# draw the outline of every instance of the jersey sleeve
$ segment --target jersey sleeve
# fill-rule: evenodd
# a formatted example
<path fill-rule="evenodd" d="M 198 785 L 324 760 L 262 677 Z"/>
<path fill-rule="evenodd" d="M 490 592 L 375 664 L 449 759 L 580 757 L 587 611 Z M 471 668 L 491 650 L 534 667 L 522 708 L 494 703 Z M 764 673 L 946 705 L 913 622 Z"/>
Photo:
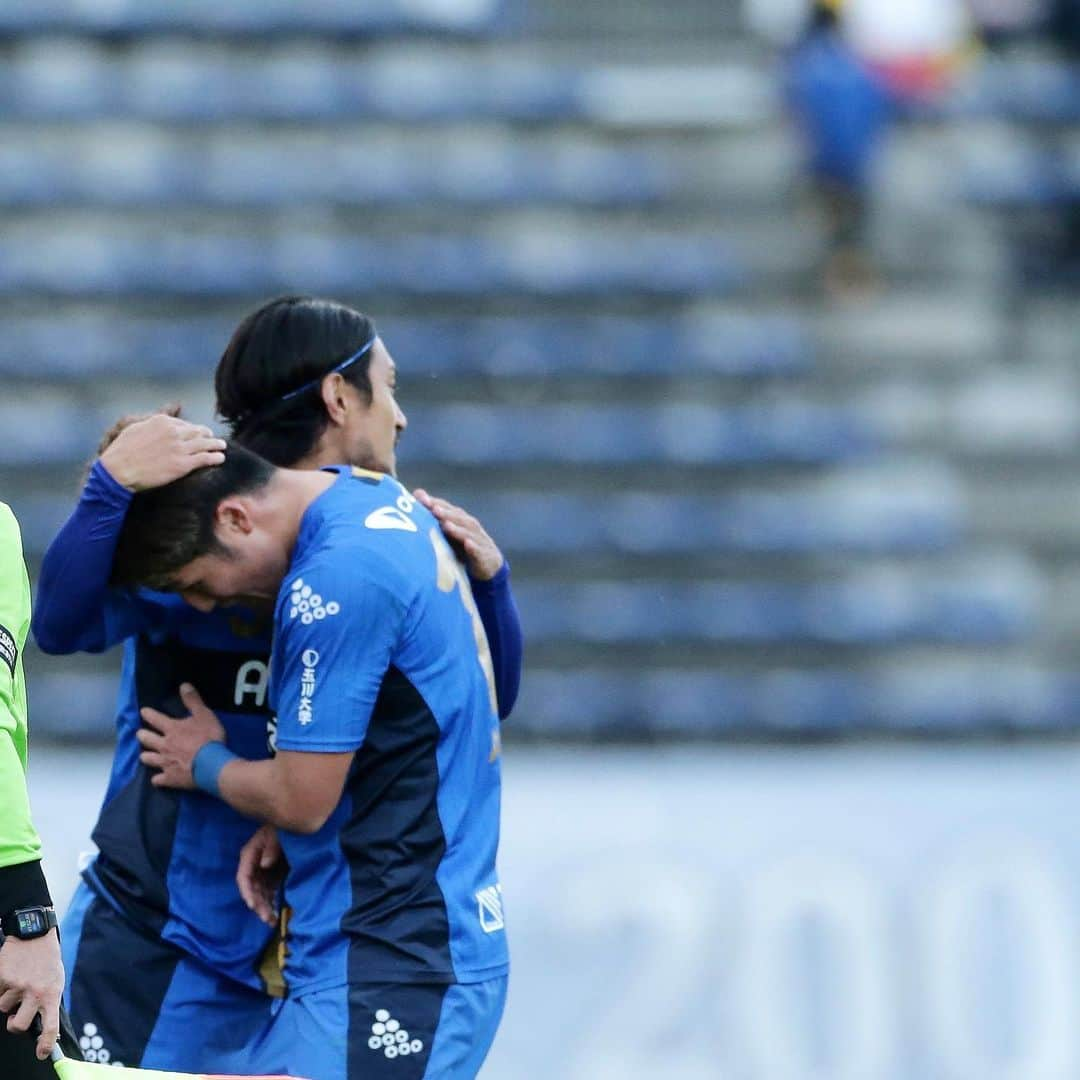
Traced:
<path fill-rule="evenodd" d="M 30 616 L 30 588 L 22 552 L 21 536 L 15 517 L 6 505 L 0 504 L 0 868 L 37 861 L 41 855 L 40 841 L 31 821 L 26 779 L 27 745 L 26 701 L 21 658 L 29 628 Z"/>
<path fill-rule="evenodd" d="M 518 696 L 523 664 L 523 637 L 518 611 L 511 588 L 509 563 L 505 561 L 495 577 L 485 581 L 469 579 L 477 610 L 484 628 L 491 653 L 500 721 L 510 715 Z"/>
<path fill-rule="evenodd" d="M 99 460 L 93 465 L 76 508 L 47 549 L 40 572 L 32 632 L 40 648 L 47 653 L 101 652 L 140 630 L 140 602 L 136 594 L 108 587 L 114 553 L 133 494 L 114 480 Z"/>
<path fill-rule="evenodd" d="M 278 749 L 292 751 L 337 752 L 355 750 L 362 745 L 379 690 L 402 631 L 407 605 L 375 572 L 369 559 L 363 569 L 321 566 L 307 568 L 287 582 L 278 601 L 272 667 L 276 696 Z"/>

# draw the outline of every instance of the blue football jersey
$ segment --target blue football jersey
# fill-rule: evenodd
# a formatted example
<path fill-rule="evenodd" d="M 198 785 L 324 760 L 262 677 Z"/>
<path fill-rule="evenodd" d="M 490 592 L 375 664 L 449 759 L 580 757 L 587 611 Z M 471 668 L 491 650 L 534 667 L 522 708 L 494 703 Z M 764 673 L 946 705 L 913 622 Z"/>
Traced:
<path fill-rule="evenodd" d="M 347 982 L 390 981 L 473 982 L 504 973 L 508 964 L 501 889 L 496 869 L 501 790 L 499 724 L 486 638 L 465 575 L 432 516 L 393 477 L 340 466 L 335 483 L 308 507 L 276 605 L 270 688 L 279 751 L 355 752 L 341 800 L 322 829 L 312 835 L 280 834 L 290 868 L 283 894 L 290 911 L 285 974 L 293 993 Z"/>
<path fill-rule="evenodd" d="M 143 592 L 134 597 L 117 598 L 107 615 L 116 623 L 110 636 L 126 638 L 117 719 L 117 749 L 104 802 L 92 837 L 100 853 L 84 872 L 86 882 L 130 920 L 236 981 L 261 989 L 257 967 L 271 933 L 244 905 L 234 880 L 240 850 L 257 828 L 257 824 L 203 792 L 178 792 L 152 786 L 151 772 L 138 761 L 139 707 L 150 706 L 171 715 L 186 715 L 177 691 L 182 681 L 191 682 L 223 722 L 228 747 L 249 760 L 269 757 L 268 629 L 241 612 L 200 613 L 175 596 Z"/>

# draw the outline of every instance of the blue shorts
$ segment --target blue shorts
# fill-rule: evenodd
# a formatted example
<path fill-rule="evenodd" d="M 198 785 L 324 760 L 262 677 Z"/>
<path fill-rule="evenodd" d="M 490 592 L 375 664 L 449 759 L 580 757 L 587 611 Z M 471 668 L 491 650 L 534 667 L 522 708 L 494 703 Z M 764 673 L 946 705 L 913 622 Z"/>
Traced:
<path fill-rule="evenodd" d="M 80 883 L 62 924 L 63 959 L 67 975 L 65 1001 L 84 1056 L 92 1062 L 198 1073 L 272 1073 L 284 1070 L 254 1059 L 250 1050 L 272 1019 L 275 999 L 223 976 L 124 918 L 85 884 Z"/>
<path fill-rule="evenodd" d="M 454 985 L 378 983 L 338 987 L 292 996 L 274 1004 L 277 1014 L 252 1055 L 259 1062 L 273 1062 L 281 1073 L 316 1080 L 475 1080 L 494 1040 L 505 1005 L 508 978 L 504 975 L 481 982 Z"/>

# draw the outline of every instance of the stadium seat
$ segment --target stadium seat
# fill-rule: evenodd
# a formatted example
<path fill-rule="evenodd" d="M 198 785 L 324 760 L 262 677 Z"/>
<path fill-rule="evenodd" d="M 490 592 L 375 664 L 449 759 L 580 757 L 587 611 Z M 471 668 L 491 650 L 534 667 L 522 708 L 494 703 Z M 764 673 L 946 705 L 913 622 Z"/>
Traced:
<path fill-rule="evenodd" d="M 1080 174 L 1056 154 L 1016 147 L 1008 159 L 995 162 L 977 162 L 969 165 L 961 182 L 964 196 L 973 203 L 994 208 L 1043 207 L 1058 205 L 1080 198 Z"/>
<path fill-rule="evenodd" d="M 0 108 L 12 119 L 132 118 L 179 122 L 229 122 L 241 120 L 281 120 L 355 123 L 375 119 L 404 122 L 493 119 L 526 121 L 583 119 L 580 67 L 496 59 L 478 66 L 474 61 L 431 51 L 374 53 L 359 64 L 354 57 L 323 49 L 293 45 L 242 55 L 216 45 L 139 41 L 123 59 L 92 43 L 49 40 L 21 46 L 10 63 L 0 69 Z"/>
<path fill-rule="evenodd" d="M 708 374 L 744 378 L 800 375 L 813 367 L 813 350 L 808 331 L 798 319 L 784 316 L 743 316 L 727 313 L 708 316 L 658 317 L 483 317 L 452 319 L 391 317 L 377 320 L 380 333 L 394 355 L 404 384 L 436 375 L 519 377 L 661 378 Z M 235 323 L 227 318 L 132 316 L 121 319 L 93 312 L 73 314 L 62 323 L 49 317 L 7 316 L 0 346 L 0 373 L 16 375 L 30 368 L 46 379 L 75 381 L 95 375 L 122 377 L 136 367 L 145 378 L 186 377 L 212 369 Z"/>
<path fill-rule="evenodd" d="M 766 406 L 719 407 L 701 404 L 596 407 L 581 405 L 492 408 L 468 404 L 412 408 L 410 459 L 466 463 L 489 463 L 493 457 L 508 464 L 552 462 L 571 464 L 616 464 L 665 462 L 706 465 L 843 461 L 870 456 L 882 446 L 882 434 L 870 420 L 852 409 L 811 406 L 795 399 Z"/>
<path fill-rule="evenodd" d="M 1038 671 L 1019 665 L 965 665 L 939 669 L 921 662 L 916 670 L 870 671 L 777 669 L 754 674 L 688 669 L 625 670 L 588 667 L 572 671 L 531 669 L 510 722 L 516 735 L 552 739 L 588 736 L 620 739 L 674 737 L 707 738 L 719 735 L 780 736 L 842 735 L 860 732 L 885 731 L 948 735 L 991 730 L 1006 732 L 1067 730 L 1075 724 L 1076 702 L 1080 697 L 1080 673 Z M 53 672 L 34 674 L 34 705 L 38 735 L 63 738 L 104 738 L 112 734 L 116 681 L 109 673 Z"/>
<path fill-rule="evenodd" d="M 991 60 L 979 64 L 971 78 L 961 85 L 949 109 L 953 114 L 998 117 L 1024 122 L 1070 123 L 1080 119 L 1080 65 L 1067 63 L 1045 55 Z"/>
<path fill-rule="evenodd" d="M 673 192 L 673 177 L 654 156 L 635 150 L 584 144 L 558 147 L 519 145 L 510 140 L 449 140 L 437 170 L 409 142 L 337 137 L 215 140 L 183 150 L 176 143 L 157 138 L 113 132 L 108 139 L 34 138 L 11 140 L 0 148 L 0 201 L 13 207 L 99 204 L 113 206 L 283 207 L 321 202 L 342 205 L 401 204 L 451 202 L 495 207 L 550 203 L 616 207 L 647 205 Z"/>
<path fill-rule="evenodd" d="M 753 492 L 723 496 L 697 496 L 623 491 L 600 501 L 589 496 L 519 491 L 471 497 L 468 507 L 511 554 L 608 553 L 661 556 L 667 553 L 740 553 L 761 555 L 858 552 L 891 553 L 944 550 L 962 538 L 961 500 L 954 485 L 930 482 L 931 487 L 920 487 L 917 475 L 884 491 L 874 489 L 875 476 L 868 476 L 865 482 L 854 481 L 848 490 L 813 490 L 785 493 Z M 409 453 L 403 443 L 401 458 L 407 462 Z"/>
<path fill-rule="evenodd" d="M 743 276 L 738 260 L 720 238 L 710 236 L 644 233 L 630 245 L 624 236 L 584 231 L 554 239 L 543 230 L 521 230 L 505 237 L 457 235 L 402 235 L 389 245 L 381 239 L 342 238 L 329 233 L 289 231 L 268 236 L 205 234 L 177 231 L 153 234 L 85 227 L 39 235 L 31 227 L 10 230 L 0 241 L 0 293 L 37 291 L 74 297 L 85 295 L 176 295 L 198 298 L 236 294 L 270 294 L 289 290 L 302 281 L 307 291 L 332 295 L 356 290 L 396 292 L 406 296 L 528 293 L 541 296 L 642 294 L 711 296 L 732 290 Z"/>
<path fill-rule="evenodd" d="M 408 441 L 409 461 L 485 465 L 497 460 L 508 465 L 551 464 L 587 464 L 602 465 L 666 463 L 723 466 L 764 464 L 836 462 L 869 458 L 882 447 L 884 434 L 870 420 L 851 409 L 807 406 L 796 401 L 767 406 L 719 407 L 700 405 L 667 405 L 653 409 L 643 406 L 507 406 L 496 409 L 472 403 L 409 408 L 412 419 Z M 8 438 L 0 452 L 0 464 L 20 464 L 40 453 L 57 462 L 81 459 L 113 418 L 114 408 L 85 409 L 67 400 L 54 402 L 43 399 L 30 409 L 25 404 L 0 406 L 11 415 Z M 768 514 L 767 505 L 759 504 L 756 512 Z M 56 428 L 56 438 L 42 434 Z"/>
<path fill-rule="evenodd" d="M 227 5 L 210 0 L 159 0 L 151 5 L 132 0 L 114 0 L 107 4 L 89 4 L 71 0 L 6 0 L 0 8 L 0 32 L 8 34 L 69 33 L 100 33 L 134 35 L 155 32 L 178 32 L 264 34 L 299 33 L 367 34 L 416 30 L 470 32 L 490 30 L 500 10 L 500 0 L 470 0 L 466 3 L 412 2 L 405 0 L 367 0 L 362 4 L 350 4 L 335 0 L 307 0 L 301 5 L 288 0 L 231 0 Z"/>
<path fill-rule="evenodd" d="M 56 670 L 50 671 L 32 675 L 35 737 L 66 739 L 111 739 L 116 731 L 114 723 L 117 693 L 117 678 L 112 672 L 92 673 Z"/>
<path fill-rule="evenodd" d="M 458 120 L 561 121 L 585 124 L 597 131 L 630 127 L 663 130 L 675 127 L 755 127 L 776 114 L 777 105 L 768 75 L 754 68 L 712 64 L 694 70 L 604 68 L 594 64 L 511 55 L 477 58 L 431 47 L 393 47 L 366 53 L 362 62 L 346 52 L 295 43 L 238 53 L 217 43 L 137 39 L 123 59 L 90 41 L 70 42 L 48 39 L 20 45 L 11 62 L 0 71 L 0 108 L 12 119 L 136 118 L 178 122 L 229 122 L 241 120 L 444 122 Z"/>
<path fill-rule="evenodd" d="M 804 585 L 754 581 L 716 582 L 650 582 L 522 583 L 516 593 L 531 640 L 607 644 L 697 641 L 751 645 L 790 642 L 874 646 L 939 642 L 989 644 L 1019 640 L 1035 626 L 1039 594 L 1038 585 L 1027 566 L 993 561 L 984 566 L 966 566 L 949 575 L 886 570 L 855 574 L 841 580 Z"/>
<path fill-rule="evenodd" d="M 574 671 L 534 670 L 525 682 L 512 721 L 515 730 L 537 737 L 556 738 L 584 734 L 620 738 L 678 736 L 707 738 L 727 734 L 759 736 L 837 735 L 886 730 L 948 735 L 991 730 L 1007 732 L 1064 730 L 1075 724 L 1075 703 L 1080 693 L 1080 673 L 1037 671 L 1023 666 L 974 664 L 938 669 L 921 661 L 914 670 L 852 672 L 847 670 L 774 670 L 753 674 L 690 669 L 620 670 L 589 668 Z"/>
<path fill-rule="evenodd" d="M 640 492 L 620 492 L 600 501 L 590 496 L 518 491 L 460 497 L 511 557 L 586 554 L 673 556 L 680 554 L 804 555 L 809 554 L 898 554 L 949 550 L 961 540 L 963 523 L 959 496 L 953 485 L 917 471 L 905 480 L 896 478 L 885 491 L 878 487 L 880 475 L 873 471 L 863 479 L 790 494 L 753 491 L 725 496 L 695 496 Z M 17 503 L 27 548 L 32 553 L 41 552 L 70 511 L 70 494 L 41 494 Z M 406 443 L 399 454 L 407 477 L 410 455 Z"/>

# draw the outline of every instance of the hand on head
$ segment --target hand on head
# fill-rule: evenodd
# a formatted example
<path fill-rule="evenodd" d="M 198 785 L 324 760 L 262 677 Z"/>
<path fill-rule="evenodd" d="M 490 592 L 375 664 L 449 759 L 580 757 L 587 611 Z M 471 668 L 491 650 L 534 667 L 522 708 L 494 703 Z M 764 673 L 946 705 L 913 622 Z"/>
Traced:
<path fill-rule="evenodd" d="M 193 424 L 178 417 L 179 406 L 168 406 L 162 411 L 145 416 L 131 416 L 121 419 L 105 436 L 100 454 L 100 462 L 118 483 L 134 492 L 165 485 L 201 467 L 223 464 L 226 441 L 218 437 L 206 426 Z"/>

